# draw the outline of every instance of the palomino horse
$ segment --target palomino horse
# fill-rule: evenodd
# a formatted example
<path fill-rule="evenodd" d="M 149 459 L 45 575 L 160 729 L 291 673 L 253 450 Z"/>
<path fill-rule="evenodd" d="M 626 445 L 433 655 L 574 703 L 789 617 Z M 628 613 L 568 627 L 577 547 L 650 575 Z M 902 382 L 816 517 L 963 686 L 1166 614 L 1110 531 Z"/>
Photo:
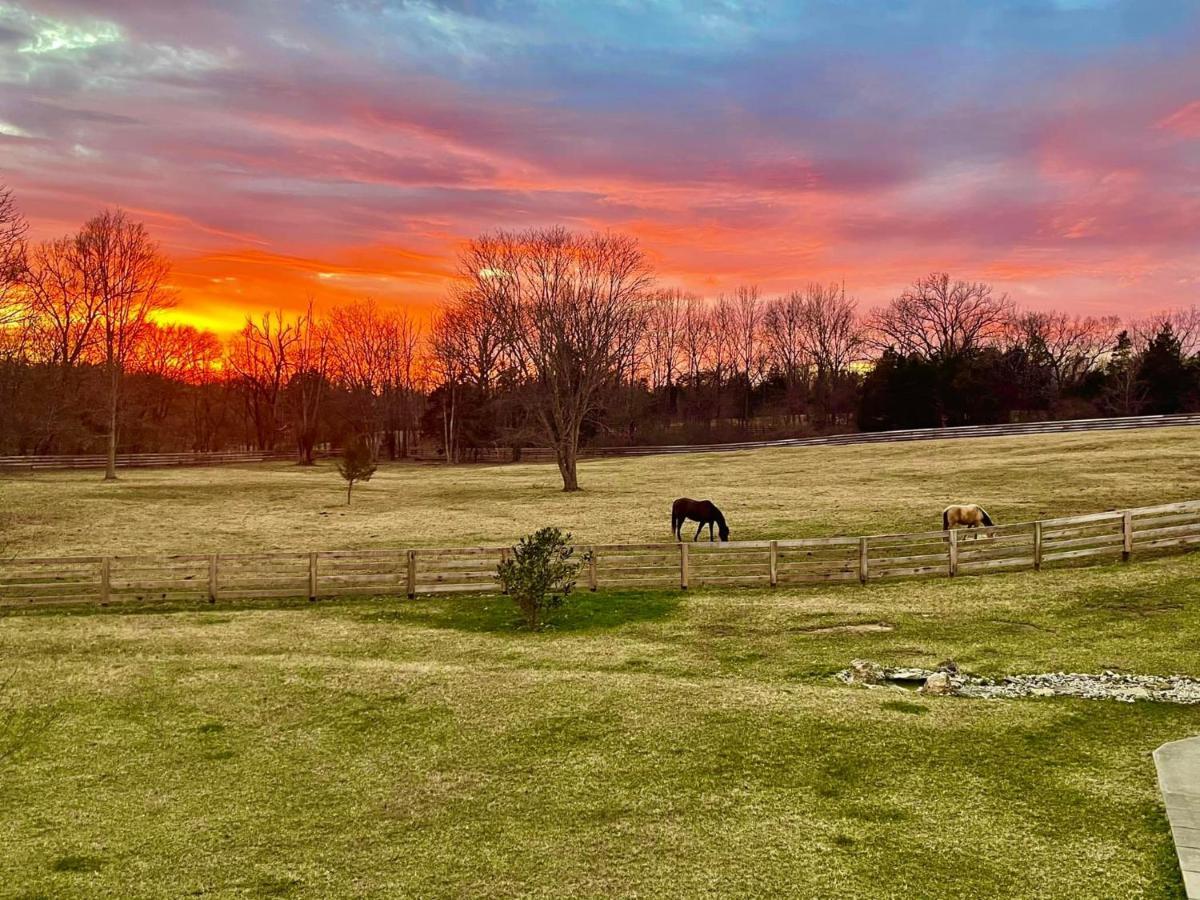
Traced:
<path fill-rule="evenodd" d="M 717 525 L 721 541 L 729 541 L 729 530 L 722 512 L 709 500 L 693 500 L 689 498 L 678 498 L 672 505 L 672 531 L 676 540 L 682 540 L 681 529 L 685 520 L 696 521 L 700 523 L 693 541 L 697 540 L 706 523 L 710 531 L 710 542 L 713 541 L 713 524 Z"/>
<path fill-rule="evenodd" d="M 943 530 L 949 530 L 961 527 L 976 528 L 981 526 L 990 527 L 995 524 L 986 511 L 980 506 L 976 504 L 955 504 L 947 507 L 942 514 Z"/>

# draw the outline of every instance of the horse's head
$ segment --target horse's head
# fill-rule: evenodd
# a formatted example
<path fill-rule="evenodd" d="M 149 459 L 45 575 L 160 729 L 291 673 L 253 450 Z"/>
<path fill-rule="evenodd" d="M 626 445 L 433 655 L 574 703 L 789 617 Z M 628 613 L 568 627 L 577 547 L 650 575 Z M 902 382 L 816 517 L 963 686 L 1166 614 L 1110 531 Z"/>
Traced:
<path fill-rule="evenodd" d="M 718 526 L 720 540 L 727 542 L 729 539 L 730 531 L 726 523 L 722 520 Z"/>

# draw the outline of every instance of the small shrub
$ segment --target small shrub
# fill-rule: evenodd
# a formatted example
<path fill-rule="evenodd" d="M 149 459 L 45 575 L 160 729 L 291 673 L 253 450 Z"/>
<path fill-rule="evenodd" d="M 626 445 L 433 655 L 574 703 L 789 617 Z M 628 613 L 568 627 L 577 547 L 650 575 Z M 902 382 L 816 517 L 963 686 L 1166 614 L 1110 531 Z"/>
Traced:
<path fill-rule="evenodd" d="M 369 481 L 376 470 L 376 464 L 373 450 L 366 439 L 359 437 L 346 443 L 337 465 L 339 473 L 347 482 L 347 505 L 351 504 L 351 495 L 353 484 L 357 481 Z"/>
<path fill-rule="evenodd" d="M 572 534 L 548 526 L 521 540 L 508 558 L 498 566 L 498 579 L 505 592 L 512 596 L 530 628 L 535 629 L 542 624 L 547 613 L 561 606 L 574 587 L 581 561 L 573 558 Z"/>

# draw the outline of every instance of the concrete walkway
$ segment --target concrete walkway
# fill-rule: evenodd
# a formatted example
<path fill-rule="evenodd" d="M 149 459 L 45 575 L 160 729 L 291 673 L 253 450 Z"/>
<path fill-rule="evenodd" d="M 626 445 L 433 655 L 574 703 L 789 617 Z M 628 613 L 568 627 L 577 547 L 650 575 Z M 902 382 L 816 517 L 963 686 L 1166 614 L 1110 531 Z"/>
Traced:
<path fill-rule="evenodd" d="M 1157 770 L 1160 789 L 1163 796 L 1184 880 L 1188 900 L 1200 900 L 1200 736 L 1163 744 L 1153 754 Z"/>

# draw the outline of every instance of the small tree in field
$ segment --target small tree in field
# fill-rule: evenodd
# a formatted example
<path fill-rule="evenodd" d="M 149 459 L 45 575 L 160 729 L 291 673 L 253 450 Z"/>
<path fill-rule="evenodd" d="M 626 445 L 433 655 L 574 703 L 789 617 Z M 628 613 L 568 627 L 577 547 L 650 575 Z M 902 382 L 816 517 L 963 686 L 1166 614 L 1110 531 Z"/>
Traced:
<path fill-rule="evenodd" d="M 573 557 L 572 535 L 553 527 L 546 527 L 522 539 L 512 552 L 498 567 L 498 579 L 504 591 L 512 596 L 531 630 L 539 627 L 548 611 L 560 607 L 573 589 L 581 562 Z"/>
<path fill-rule="evenodd" d="M 350 505 L 353 485 L 356 481 L 369 481 L 376 470 L 375 457 L 373 450 L 366 440 L 360 437 L 347 442 L 342 452 L 342 456 L 337 465 L 339 473 L 347 483 L 347 505 Z"/>

